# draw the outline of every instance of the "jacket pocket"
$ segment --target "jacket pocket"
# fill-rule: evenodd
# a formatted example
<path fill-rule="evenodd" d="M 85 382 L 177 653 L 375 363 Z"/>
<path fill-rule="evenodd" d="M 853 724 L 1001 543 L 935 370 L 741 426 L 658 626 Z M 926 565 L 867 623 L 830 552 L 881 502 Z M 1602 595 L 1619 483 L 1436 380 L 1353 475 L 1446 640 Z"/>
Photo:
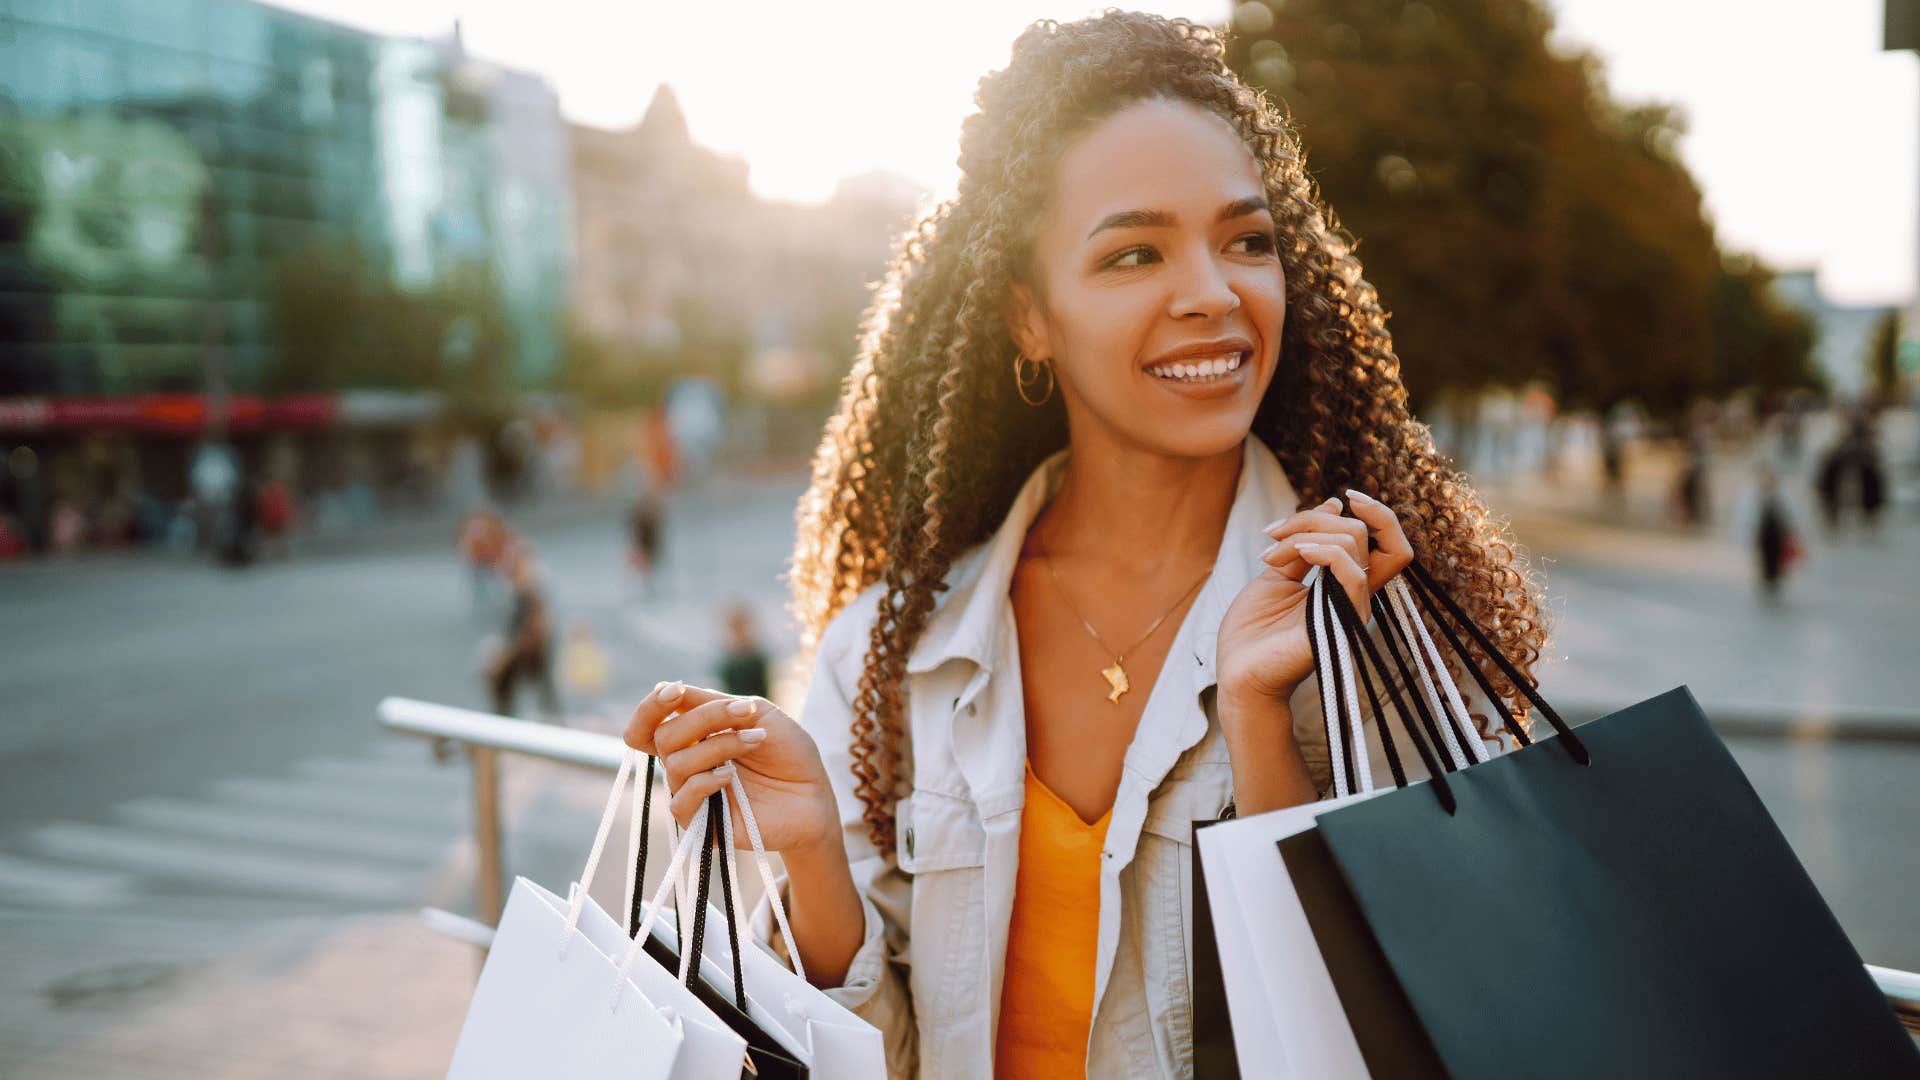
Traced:
<path fill-rule="evenodd" d="M 984 889 L 986 838 L 983 824 L 972 800 L 918 789 L 896 805 L 896 838 L 898 865 L 912 877 L 909 985 L 921 1027 L 922 1053 L 938 1058 L 944 1032 L 983 1009 L 985 920 Z M 923 1057 L 922 1067 L 932 1067 L 934 1062 Z"/>
<path fill-rule="evenodd" d="M 986 837 L 983 823 L 972 799 L 926 790 L 917 790 L 896 804 L 896 853 L 899 866 L 909 873 L 915 874 L 985 865 Z"/>

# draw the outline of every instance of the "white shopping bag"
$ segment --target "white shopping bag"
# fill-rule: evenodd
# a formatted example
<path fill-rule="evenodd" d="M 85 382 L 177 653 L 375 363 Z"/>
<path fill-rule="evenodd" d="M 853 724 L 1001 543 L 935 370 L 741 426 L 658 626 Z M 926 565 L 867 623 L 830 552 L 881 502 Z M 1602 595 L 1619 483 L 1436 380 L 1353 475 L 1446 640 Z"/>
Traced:
<path fill-rule="evenodd" d="M 522 1080 L 529 1077 L 603 1078 L 627 1080 L 669 1080 L 682 1043 L 682 1020 L 659 1009 L 630 980 L 619 976 L 620 958 L 598 947 L 587 935 L 567 932 L 568 906 L 524 878 L 516 879 L 475 992 L 447 1075 L 455 1080 Z"/>
<path fill-rule="evenodd" d="M 1311 928 L 1277 848 L 1277 841 L 1312 829 L 1319 814 L 1386 793 L 1387 788 L 1213 824 L 1196 832 L 1231 1020 L 1236 1058 L 1241 1064 L 1260 1062 L 1260 1075 L 1289 1080 L 1365 1080 L 1369 1076 Z"/>
<path fill-rule="evenodd" d="M 1335 798 L 1210 825 L 1196 833 L 1236 1052 L 1242 1071 L 1289 1080 L 1365 1080 L 1370 1076 L 1291 877 L 1276 845 L 1315 827 L 1318 816 L 1398 789 L 1376 788 L 1371 771 L 1368 734 L 1362 726 L 1353 649 L 1332 612 L 1327 576 L 1315 567 L 1304 581 L 1312 592 L 1309 626 L 1335 778 Z M 1461 696 L 1409 605 L 1404 584 L 1395 579 L 1382 594 L 1384 613 L 1392 616 L 1408 641 L 1439 670 L 1417 665 L 1415 684 L 1404 691 L 1421 694 L 1438 721 L 1443 744 L 1431 748 L 1461 769 L 1485 757 Z M 1342 743 L 1350 743 L 1355 758 L 1352 774 L 1344 768 Z M 1401 729 L 1408 746 L 1419 736 Z"/>
<path fill-rule="evenodd" d="M 723 1022 L 670 972 L 656 964 L 638 963 L 630 974 L 634 983 L 655 1005 L 675 1010 L 681 1022 L 684 1039 L 670 1080 L 735 1080 L 740 1077 L 747 1041 Z M 623 956 L 629 942 L 623 928 L 589 896 L 583 908 L 579 929 L 611 958 Z"/>
<path fill-rule="evenodd" d="M 679 1008 L 661 1003 L 641 989 L 640 981 L 656 984 L 642 972 L 638 981 L 622 958 L 625 934 L 607 935 L 605 925 L 587 918 L 586 885 L 577 887 L 568 903 L 525 878 L 516 878 L 478 983 L 447 1074 L 457 1080 L 486 1080 L 550 1076 L 579 1080 L 604 1077 L 626 1080 L 673 1080 L 686 1039 L 687 1019 Z M 631 755 L 623 762 L 581 879 L 590 883 L 632 766 Z M 738 1076 L 739 1052 L 734 1052 L 730 1077 Z"/>
<path fill-rule="evenodd" d="M 865 1080 L 886 1075 L 885 1047 L 880 1031 L 808 983 L 802 970 L 793 970 L 750 938 L 740 943 L 740 964 L 748 1017 L 795 1059 L 806 1066 L 813 1080 Z M 688 845 L 683 842 L 647 913 L 641 928 L 679 950 L 685 964 L 684 942 L 674 912 L 660 908 L 669 891 L 678 891 L 695 872 Z M 737 806 L 748 835 L 753 857 L 776 922 L 792 940 L 787 917 L 744 786 L 737 777 L 721 796 L 722 807 Z M 709 933 L 701 961 L 701 975 L 714 987 L 733 986 L 733 955 L 726 935 Z M 724 926 L 730 916 L 736 928 L 745 925 L 737 889 L 733 912 L 708 906 L 707 926 Z M 731 812 L 721 815 L 722 850 L 731 858 L 735 855 Z M 705 806 L 689 824 L 688 834 L 705 831 Z"/>
<path fill-rule="evenodd" d="M 767 1010 L 769 1019 L 784 1044 L 796 1046 L 800 1061 L 808 1062 L 813 1080 L 863 1080 L 886 1076 L 885 1047 L 878 1029 L 840 1005 L 749 938 L 741 944 L 743 972 L 750 1001 L 777 1002 L 780 1007 Z M 716 966 L 731 964 L 725 941 L 717 942 Z"/>
<path fill-rule="evenodd" d="M 636 986 L 658 1007 L 674 1009 L 682 1022 L 683 1043 L 670 1080 L 736 1080 L 741 1074 L 747 1041 L 704 1004 L 673 974 L 654 964 L 636 963 L 628 974 Z M 579 910 L 578 929 L 609 956 L 623 957 L 631 944 L 624 926 L 592 899 L 590 889 L 609 832 L 626 790 L 623 782 L 617 782 L 606 807 L 588 863 L 570 899 Z M 650 808 L 638 801 L 650 795 L 651 783 L 641 790 L 642 776 L 651 781 L 651 775 L 635 773 L 635 802 L 629 815 L 629 863 L 638 847 L 639 835 Z M 619 780 L 634 767 L 651 770 L 652 760 L 629 750 Z M 623 910 L 632 910 L 636 882 L 627 879 Z"/>
<path fill-rule="evenodd" d="M 796 951 L 793 970 L 751 939 L 740 946 L 748 997 L 780 1003 L 780 1008 L 771 1010 L 773 1021 L 797 1042 L 815 1080 L 862 1080 L 887 1075 L 885 1048 L 881 1032 L 809 983 Z M 791 943 L 792 935 L 783 903 L 741 780 L 734 778 L 730 789 L 747 831 L 753 858 L 777 926 Z M 734 852 L 730 814 L 722 820 L 728 852 Z"/>

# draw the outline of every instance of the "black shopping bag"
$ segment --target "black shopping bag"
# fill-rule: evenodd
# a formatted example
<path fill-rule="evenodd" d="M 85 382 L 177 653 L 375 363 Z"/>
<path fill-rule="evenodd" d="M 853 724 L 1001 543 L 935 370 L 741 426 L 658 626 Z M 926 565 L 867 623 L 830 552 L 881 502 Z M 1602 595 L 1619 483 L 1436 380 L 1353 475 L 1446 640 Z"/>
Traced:
<path fill-rule="evenodd" d="M 1447 806 L 1428 786 L 1399 791 L 1320 815 L 1317 828 L 1447 1073 L 1462 1078 L 1920 1077 L 1920 1056 L 1779 830 L 1684 686 L 1570 731 L 1536 694 L 1528 694 L 1559 735 L 1444 777 Z M 1409 572 L 1456 652 L 1465 652 L 1442 612 L 1505 666 L 1487 640 L 1415 565 Z"/>
<path fill-rule="evenodd" d="M 1206 883 L 1206 878 L 1197 836 L 1198 831 L 1215 822 L 1198 821 L 1193 824 L 1196 835 L 1192 847 L 1192 875 L 1194 898 L 1192 937 L 1192 999 L 1194 1071 L 1197 1080 L 1238 1080 L 1240 1075 Z"/>
<path fill-rule="evenodd" d="M 1377 1078 L 1446 1080 L 1447 1073 L 1344 880 L 1317 828 L 1279 841 L 1277 845 L 1368 1071 Z"/>
<path fill-rule="evenodd" d="M 1424 1034 L 1346 890 L 1345 883 L 1312 829 L 1312 818 L 1285 811 L 1240 822 L 1194 823 L 1193 1003 L 1194 1070 L 1198 1078 L 1285 1075 L 1323 1080 L 1333 1076 L 1444 1077 Z M 1342 613 L 1343 594 L 1317 574 L 1308 581 L 1315 618 L 1306 627 L 1317 674 L 1330 693 L 1329 728 L 1354 735 L 1361 729 L 1353 673 L 1344 663 L 1350 655 L 1384 669 L 1350 606 Z M 1377 689 L 1364 662 L 1359 668 L 1378 729 L 1381 751 L 1397 785 L 1408 783 Z M 1236 968 L 1249 960 L 1283 977 L 1263 990 L 1242 980 L 1237 984 L 1247 999 L 1229 999 L 1223 943 L 1229 938 Z M 1271 861 L 1272 874 L 1257 869 L 1234 890 L 1228 877 L 1215 881 L 1208 866 L 1217 857 L 1222 871 L 1239 860 Z M 1410 716 L 1399 687 L 1414 685 L 1403 649 L 1394 653 L 1402 682 L 1386 681 L 1387 696 L 1402 716 Z M 1351 790 L 1361 790 L 1354 773 L 1358 759 L 1343 751 L 1333 763 Z M 1202 839 L 1215 825 L 1241 831 L 1244 837 L 1217 849 Z M 1405 732 L 1431 774 L 1442 770 L 1409 721 Z M 1229 910 L 1239 927 L 1226 935 L 1216 929 L 1215 916 Z M 1301 952 L 1300 933 L 1306 934 L 1305 948 L 1323 956 L 1308 960 Z"/>

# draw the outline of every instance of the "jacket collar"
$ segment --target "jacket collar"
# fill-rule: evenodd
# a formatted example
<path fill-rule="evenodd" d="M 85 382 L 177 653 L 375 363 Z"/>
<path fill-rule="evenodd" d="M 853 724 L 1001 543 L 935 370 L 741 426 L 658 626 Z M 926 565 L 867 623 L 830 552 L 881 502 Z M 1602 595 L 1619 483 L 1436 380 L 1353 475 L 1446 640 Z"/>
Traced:
<path fill-rule="evenodd" d="M 1026 481 L 994 536 L 961 556 L 948 571 L 948 586 L 907 662 L 909 674 L 928 673 L 953 660 L 964 658 L 989 673 L 1001 649 L 1011 582 L 1025 538 L 1034 520 L 1056 493 L 1064 475 L 1069 450 L 1062 449 L 1042 462 Z M 1212 573 L 1187 617 L 1199 631 L 1193 643 L 1203 688 L 1213 684 L 1214 647 L 1218 624 L 1236 595 L 1259 569 L 1258 554 L 1268 543 L 1260 529 L 1297 509 L 1298 497 L 1273 453 L 1257 436 L 1249 435 L 1243 445 L 1243 458 L 1234 499 Z"/>

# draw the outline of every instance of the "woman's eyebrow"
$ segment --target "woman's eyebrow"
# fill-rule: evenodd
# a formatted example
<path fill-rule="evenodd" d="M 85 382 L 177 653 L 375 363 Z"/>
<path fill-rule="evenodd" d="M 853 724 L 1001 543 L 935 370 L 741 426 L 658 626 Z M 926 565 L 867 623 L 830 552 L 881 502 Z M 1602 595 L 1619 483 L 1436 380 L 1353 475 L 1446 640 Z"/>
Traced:
<path fill-rule="evenodd" d="M 1088 235 L 1087 240 L 1107 229 L 1141 228 L 1169 228 L 1177 225 L 1178 219 L 1175 214 L 1162 210 L 1131 209 L 1106 216 Z M 1265 197 L 1249 196 L 1231 202 L 1224 206 L 1214 219 L 1216 224 L 1258 212 L 1267 212 L 1271 208 Z"/>

